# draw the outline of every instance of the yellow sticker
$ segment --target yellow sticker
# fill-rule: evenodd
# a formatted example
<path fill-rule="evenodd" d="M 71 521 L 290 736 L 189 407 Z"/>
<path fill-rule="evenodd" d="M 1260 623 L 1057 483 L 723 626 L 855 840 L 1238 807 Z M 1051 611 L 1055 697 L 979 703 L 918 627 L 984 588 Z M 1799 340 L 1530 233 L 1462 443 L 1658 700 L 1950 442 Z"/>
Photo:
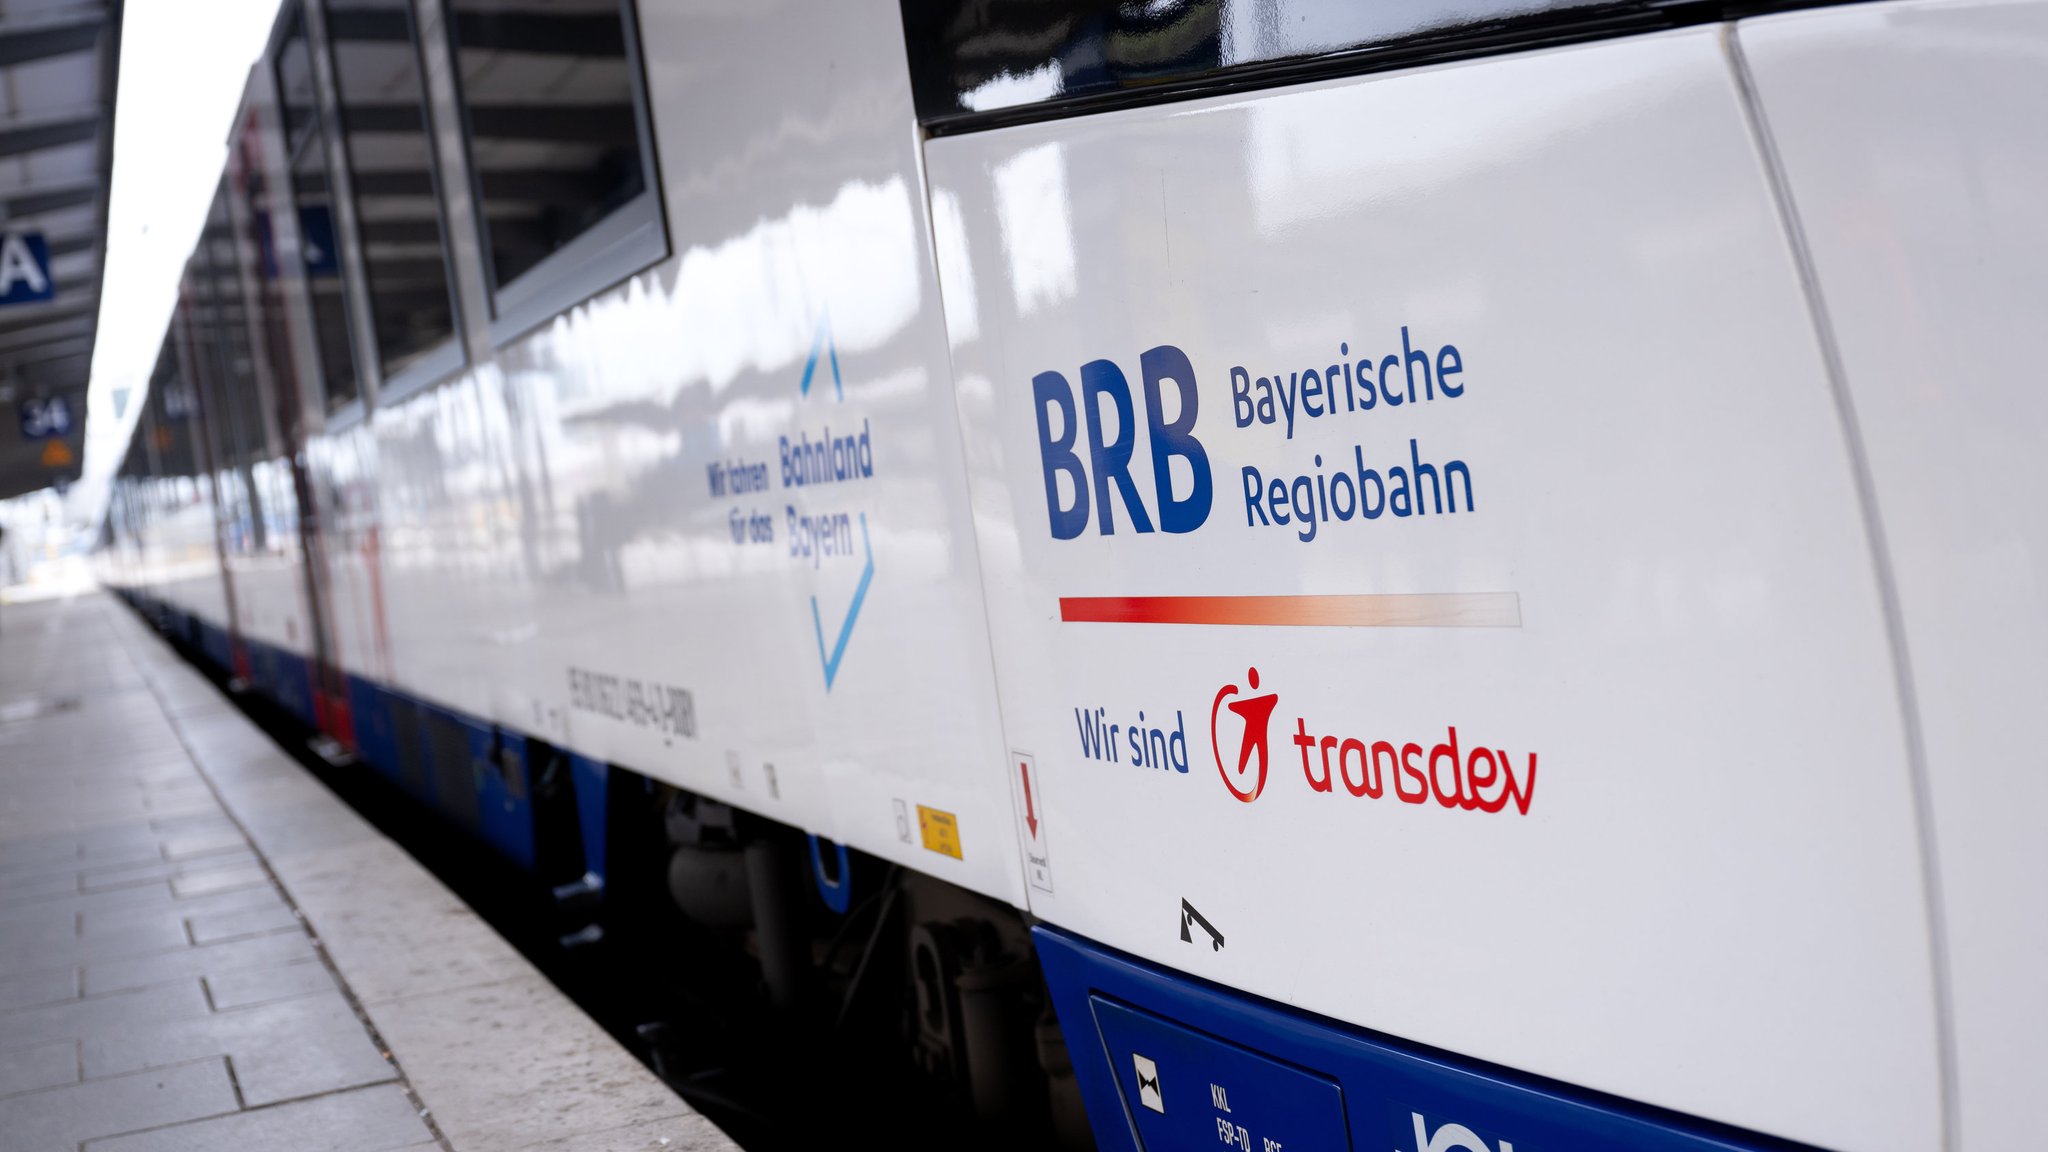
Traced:
<path fill-rule="evenodd" d="M 954 814 L 919 804 L 917 810 L 923 845 L 926 849 L 957 859 L 963 859 L 961 844 L 957 820 Z"/>
<path fill-rule="evenodd" d="M 69 466 L 75 462 L 75 453 L 61 440 L 53 439 L 48 441 L 41 455 L 41 465 L 46 468 L 53 468 Z"/>

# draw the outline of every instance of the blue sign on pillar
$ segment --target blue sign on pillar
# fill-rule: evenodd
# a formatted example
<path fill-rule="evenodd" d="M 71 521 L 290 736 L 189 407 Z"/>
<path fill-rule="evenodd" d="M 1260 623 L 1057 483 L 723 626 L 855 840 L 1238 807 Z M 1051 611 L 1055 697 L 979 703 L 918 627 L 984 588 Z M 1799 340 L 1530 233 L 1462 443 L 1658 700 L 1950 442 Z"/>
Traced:
<path fill-rule="evenodd" d="M 73 420 L 68 400 L 63 394 L 44 397 L 23 398 L 18 404 L 18 419 L 22 439 L 30 441 L 61 438 L 69 435 L 73 427 Z"/>
<path fill-rule="evenodd" d="M 299 214 L 301 254 L 306 275 L 310 278 L 333 277 L 339 275 L 340 268 L 333 217 L 327 206 L 317 204 L 300 207 Z"/>
<path fill-rule="evenodd" d="M 0 306 L 52 300 L 55 294 L 54 282 L 50 272 L 48 247 L 43 233 L 35 231 L 6 232 L 0 239 Z"/>

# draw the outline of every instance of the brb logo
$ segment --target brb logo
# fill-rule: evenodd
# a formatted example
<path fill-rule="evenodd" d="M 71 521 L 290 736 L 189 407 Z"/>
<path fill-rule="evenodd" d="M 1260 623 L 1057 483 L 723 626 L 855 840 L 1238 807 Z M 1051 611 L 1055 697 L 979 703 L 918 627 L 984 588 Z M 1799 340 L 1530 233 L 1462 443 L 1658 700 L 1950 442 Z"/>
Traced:
<path fill-rule="evenodd" d="M 1278 702 L 1277 693 L 1268 692 L 1261 695 L 1240 697 L 1240 687 L 1233 683 L 1220 688 L 1212 703 L 1211 721 L 1212 751 L 1219 772 L 1226 786 L 1238 800 L 1248 803 L 1258 798 L 1266 783 L 1269 761 L 1268 733 L 1271 716 Z M 1218 718 L 1225 707 L 1241 719 L 1242 729 L 1234 770 L 1225 767 L 1221 741 L 1218 737 Z M 1256 692 L 1260 686 L 1259 671 L 1254 667 L 1247 670 L 1246 680 L 1250 690 Z M 1255 755 L 1257 760 L 1255 775 L 1248 770 Z"/>
<path fill-rule="evenodd" d="M 1137 427 L 1132 391 L 1122 370 L 1112 360 L 1100 359 L 1081 365 L 1079 401 L 1067 378 L 1057 371 L 1040 372 L 1031 382 L 1051 535 L 1058 540 L 1075 539 L 1086 529 L 1093 513 L 1102 536 L 1115 533 L 1110 494 L 1115 489 L 1137 533 L 1155 532 L 1154 519 L 1131 474 Z M 1212 482 L 1207 452 L 1192 432 L 1200 406 L 1194 373 L 1187 355 L 1173 345 L 1161 345 L 1141 354 L 1140 363 L 1158 531 L 1190 533 L 1205 523 L 1212 505 Z M 1175 460 L 1180 461 L 1188 482 L 1184 495 L 1175 495 Z M 1104 403 L 1113 417 L 1114 433 L 1105 432 Z M 1079 443 L 1083 424 L 1086 428 L 1085 460 Z M 1070 495 L 1061 494 L 1062 478 Z"/>

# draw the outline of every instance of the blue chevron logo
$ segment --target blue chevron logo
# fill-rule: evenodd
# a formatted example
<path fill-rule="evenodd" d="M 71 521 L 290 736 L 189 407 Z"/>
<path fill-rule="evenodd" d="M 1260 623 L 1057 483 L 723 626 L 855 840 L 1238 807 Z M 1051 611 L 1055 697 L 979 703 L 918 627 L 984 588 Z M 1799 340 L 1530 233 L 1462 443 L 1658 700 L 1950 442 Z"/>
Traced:
<path fill-rule="evenodd" d="M 863 512 L 860 516 L 860 526 L 865 558 L 865 564 L 846 614 L 838 630 L 836 638 L 828 654 L 818 599 L 815 595 L 811 597 L 811 606 L 825 682 L 828 692 L 832 689 L 843 657 L 874 574 L 875 568 L 865 516 Z"/>
<path fill-rule="evenodd" d="M 800 388 L 800 395 L 807 397 L 811 389 L 821 352 L 827 357 L 832 377 L 835 399 L 843 402 L 843 387 L 836 355 L 836 347 L 831 337 L 829 312 L 821 317 L 803 372 Z"/>
<path fill-rule="evenodd" d="M 868 526 L 863 512 L 859 519 L 864 555 L 864 567 L 846 612 L 836 631 L 836 637 L 828 650 L 818 597 L 811 596 L 811 607 L 818 648 L 827 691 L 832 689 L 873 577 L 875 568 Z M 808 397 L 816 377 L 821 354 L 830 368 L 835 402 L 844 402 L 843 383 L 830 326 L 829 312 L 821 316 L 800 381 L 800 396 Z"/>

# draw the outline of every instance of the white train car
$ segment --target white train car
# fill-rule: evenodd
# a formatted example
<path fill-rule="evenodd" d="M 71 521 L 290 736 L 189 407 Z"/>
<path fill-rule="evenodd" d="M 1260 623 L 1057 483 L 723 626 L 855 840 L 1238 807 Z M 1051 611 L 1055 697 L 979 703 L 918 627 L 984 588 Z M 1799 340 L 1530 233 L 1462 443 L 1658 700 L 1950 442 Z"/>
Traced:
<path fill-rule="evenodd" d="M 476 0 L 290 0 L 250 87 L 227 176 L 109 522 L 108 579 L 369 764 L 621 932 L 646 877 L 692 921 L 744 934 L 772 1004 L 799 1015 L 829 986 L 844 1018 L 867 967 L 834 967 L 849 930 L 899 941 L 902 1048 L 1016 1131 L 1124 1149 L 1998 1149 L 2034 1146 L 2031 1097 L 2048 1070 L 2046 772 L 2015 730 L 2048 688 L 2047 405 L 2025 381 L 2047 352 L 2048 5 L 1896 0 L 1839 7 L 1425 2 L 1392 9 L 1290 0 L 785 6 Z M 213 555 L 195 544 L 192 509 L 214 510 Z"/>

